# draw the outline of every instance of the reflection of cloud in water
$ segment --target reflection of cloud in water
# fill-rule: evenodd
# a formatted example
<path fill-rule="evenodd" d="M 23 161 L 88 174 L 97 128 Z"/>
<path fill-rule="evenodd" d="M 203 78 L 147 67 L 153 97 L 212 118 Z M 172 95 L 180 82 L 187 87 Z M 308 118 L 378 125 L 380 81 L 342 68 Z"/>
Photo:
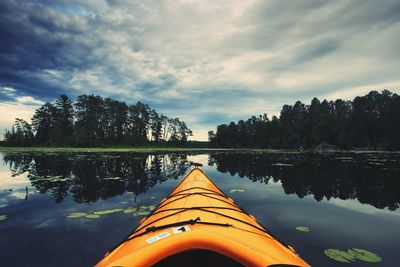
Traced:
<path fill-rule="evenodd" d="M 17 199 L 25 199 L 26 195 L 26 191 L 24 190 L 17 190 L 19 191 L 14 191 L 10 192 L 10 195 L 8 195 L 12 198 Z"/>
<path fill-rule="evenodd" d="M 369 214 L 375 214 L 380 213 L 384 214 L 400 216 L 400 212 L 399 210 L 391 211 L 386 208 L 384 209 L 379 209 L 369 204 L 363 204 L 359 202 L 356 200 L 350 199 L 344 200 L 337 198 L 330 198 L 332 199 L 328 200 L 327 201 L 325 197 L 322 201 L 337 206 L 344 208 L 350 209 L 355 211 L 364 213 Z"/>
<path fill-rule="evenodd" d="M 28 173 L 24 173 L 18 176 L 12 177 L 11 174 L 9 167 L 7 167 L 7 170 L 1 169 L 0 172 L 0 190 L 5 190 L 19 188 L 25 188 L 25 186 L 30 186 L 30 182 L 28 178 L 27 177 Z"/>
<path fill-rule="evenodd" d="M 200 155 L 189 155 L 188 154 L 187 159 L 189 162 L 200 163 L 204 166 L 208 166 L 209 156 L 208 154 L 202 154 Z"/>

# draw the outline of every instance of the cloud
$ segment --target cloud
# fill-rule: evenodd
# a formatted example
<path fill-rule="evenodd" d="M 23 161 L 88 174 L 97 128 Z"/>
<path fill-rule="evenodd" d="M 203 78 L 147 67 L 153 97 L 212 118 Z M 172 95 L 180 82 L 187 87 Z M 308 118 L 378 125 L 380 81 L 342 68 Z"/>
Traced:
<path fill-rule="evenodd" d="M 4 92 L 3 93 L 8 94 L 12 94 L 17 91 L 13 88 L 11 87 L 3 87 L 0 89 Z"/>
<path fill-rule="evenodd" d="M 41 105 L 45 103 L 44 102 L 33 98 L 34 97 L 28 96 L 19 96 L 21 97 L 16 97 L 15 100 L 20 103 L 27 104 Z"/>
<path fill-rule="evenodd" d="M 382 3 L 371 0 L 319 2 L 310 0 L 288 1 L 265 1 L 259 0 L 243 1 L 225 0 L 221 1 L 167 0 L 160 1 L 118 0 L 95 1 L 87 0 L 33 0 L 23 1 L 12 0 L 0 2 L 0 39 L 0 101 L 13 101 L 16 106 L 53 100 L 61 94 L 66 94 L 72 97 L 85 93 L 93 93 L 134 103 L 139 100 L 147 103 L 164 114 L 186 119 L 189 126 L 194 129 L 195 138 L 205 139 L 205 132 L 217 124 L 245 118 L 259 113 L 278 114 L 282 105 L 300 100 L 308 103 L 312 97 L 332 97 L 345 98 L 359 92 L 365 92 L 364 88 L 382 90 L 381 86 L 391 84 L 392 91 L 400 92 L 397 82 L 400 66 L 398 44 L 400 40 L 400 3 L 395 0 L 389 0 Z M 11 88 L 16 91 L 8 91 L 3 88 Z"/>
<path fill-rule="evenodd" d="M 31 122 L 31 118 L 34 113 L 36 108 L 38 108 L 38 106 L 28 105 L 26 105 L 18 103 L 0 102 L 0 129 L 2 132 L 6 129 L 10 130 L 15 121 L 15 118 L 21 118 L 29 122 Z M 0 135 L 0 140 L 3 139 L 3 135 Z"/>

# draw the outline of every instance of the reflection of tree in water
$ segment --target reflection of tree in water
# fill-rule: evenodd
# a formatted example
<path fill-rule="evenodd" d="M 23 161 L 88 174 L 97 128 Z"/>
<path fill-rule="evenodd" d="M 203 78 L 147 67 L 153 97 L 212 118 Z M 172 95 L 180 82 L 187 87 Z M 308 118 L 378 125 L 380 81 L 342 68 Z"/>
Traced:
<path fill-rule="evenodd" d="M 400 197 L 400 163 L 398 155 L 381 155 L 377 158 L 371 160 L 370 155 L 354 154 L 347 158 L 340 154 L 332 155 L 314 154 L 238 154 L 219 153 L 210 155 L 210 165 L 215 164 L 219 172 L 228 172 L 232 175 L 237 174 L 241 177 L 245 177 L 253 181 L 260 181 L 266 184 L 270 181 L 276 182 L 280 181 L 286 194 L 295 194 L 301 198 L 311 193 L 318 202 L 324 198 L 356 199 L 360 202 L 370 204 L 378 208 L 388 208 L 393 211 L 399 207 Z"/>
<path fill-rule="evenodd" d="M 114 196 L 122 194 L 126 191 L 132 192 L 136 195 L 146 192 L 150 188 L 169 179 L 177 179 L 183 175 L 190 166 L 185 155 L 172 154 L 160 155 L 137 154 L 81 155 L 54 154 L 50 155 L 46 154 L 5 154 L 4 160 L 10 167 L 13 177 L 27 172 L 32 185 L 37 190 L 42 193 L 50 192 L 56 202 L 60 202 L 70 193 L 76 202 L 80 203 L 85 202 L 94 202 L 100 199 L 105 199 Z"/>
<path fill-rule="evenodd" d="M 21 154 L 8 154 L 4 156 L 4 162 L 9 165 L 9 167 L 11 171 L 11 176 L 14 177 L 22 174 L 30 170 L 31 165 L 32 161 L 32 156 L 29 154 L 25 154 L 19 153 Z"/>

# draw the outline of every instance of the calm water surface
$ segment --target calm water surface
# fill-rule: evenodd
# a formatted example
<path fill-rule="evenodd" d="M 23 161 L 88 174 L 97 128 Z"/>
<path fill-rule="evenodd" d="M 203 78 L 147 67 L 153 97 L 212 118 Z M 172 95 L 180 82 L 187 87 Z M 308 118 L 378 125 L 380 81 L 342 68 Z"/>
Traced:
<path fill-rule="evenodd" d="M 73 219 L 65 217 L 72 212 L 91 212 L 157 204 L 191 169 L 190 161 L 203 163 L 203 169 L 217 184 L 221 189 L 283 241 L 293 246 L 302 257 L 313 266 L 398 266 L 398 249 L 400 245 L 400 153 L 353 153 L 319 154 L 297 153 L 268 154 L 218 153 L 200 154 L 39 154 L 13 153 L 0 155 L 0 215 L 6 215 L 7 219 L 0 222 L 0 266 L 92 266 L 101 259 L 102 255 L 125 237 L 138 223 L 141 217 L 128 213 L 119 212 L 103 215 L 97 219 L 77 218 Z M 353 262 L 349 264 L 336 262 L 325 256 L 324 250 L 330 248 L 345 250 L 355 247 L 373 251 L 384 260 L 380 263 Z M 310 227 L 310 232 L 298 232 L 296 226 Z"/>

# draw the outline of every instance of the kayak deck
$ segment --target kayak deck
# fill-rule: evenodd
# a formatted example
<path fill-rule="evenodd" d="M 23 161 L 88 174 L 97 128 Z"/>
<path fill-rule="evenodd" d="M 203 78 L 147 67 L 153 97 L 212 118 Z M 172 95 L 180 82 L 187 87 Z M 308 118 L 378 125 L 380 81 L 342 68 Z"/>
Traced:
<path fill-rule="evenodd" d="M 198 168 L 194 168 L 175 188 L 169 196 L 161 201 L 148 217 L 144 218 L 128 237 L 113 250 L 109 252 L 97 266 L 164 266 L 167 262 L 177 258 L 190 260 L 214 258 L 213 263 L 218 260 L 225 260 L 218 256 L 226 257 L 225 261 L 231 260 L 230 267 L 235 262 L 240 266 L 273 266 L 277 264 L 289 264 L 293 266 L 309 266 L 295 253 L 294 249 L 279 241 L 250 215 L 237 206 L 232 199 L 228 197 Z"/>

